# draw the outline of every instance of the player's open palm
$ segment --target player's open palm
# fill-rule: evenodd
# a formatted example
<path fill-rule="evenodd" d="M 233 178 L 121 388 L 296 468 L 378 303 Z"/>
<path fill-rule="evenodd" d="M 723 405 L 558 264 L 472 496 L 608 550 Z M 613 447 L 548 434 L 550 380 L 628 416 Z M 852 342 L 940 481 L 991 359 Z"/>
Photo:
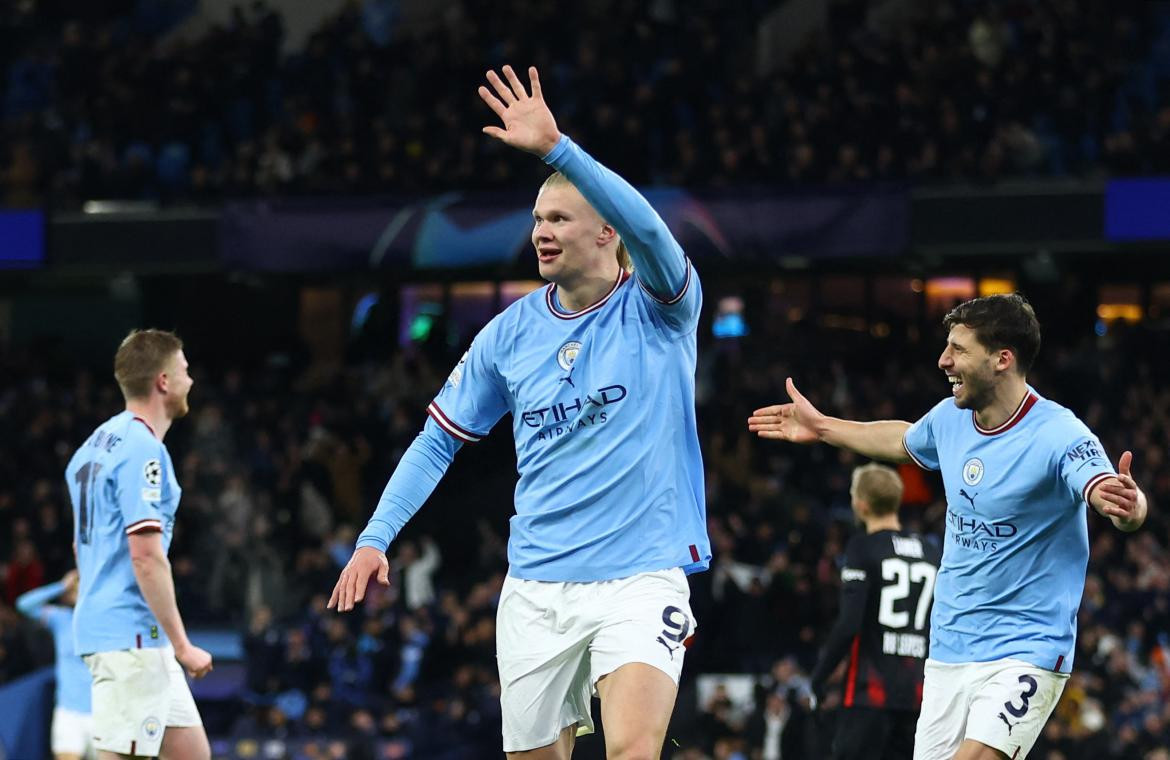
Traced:
<path fill-rule="evenodd" d="M 783 440 L 798 443 L 813 443 L 820 440 L 817 431 L 824 417 L 796 388 L 791 378 L 786 381 L 787 391 L 791 399 L 791 403 L 770 406 L 756 410 L 748 420 L 749 431 L 755 432 L 760 438 Z"/>
<path fill-rule="evenodd" d="M 337 609 L 340 613 L 352 610 L 355 604 L 364 599 L 367 586 L 371 578 L 376 575 L 379 584 L 389 587 L 389 564 L 384 552 L 369 546 L 356 549 L 350 560 L 343 569 L 327 604 L 328 609 Z"/>
<path fill-rule="evenodd" d="M 512 146 L 543 157 L 556 146 L 561 136 L 554 118 L 544 100 L 536 67 L 529 67 L 531 95 L 525 88 L 511 66 L 505 65 L 502 69 L 505 79 L 501 79 L 494 71 L 488 71 L 486 77 L 493 90 L 481 85 L 478 89 L 479 96 L 500 117 L 504 127 L 484 126 L 483 132 Z"/>
<path fill-rule="evenodd" d="M 175 649 L 175 658 L 190 676 L 197 679 L 203 677 L 213 669 L 211 654 L 202 648 L 189 644 L 185 647 Z"/>

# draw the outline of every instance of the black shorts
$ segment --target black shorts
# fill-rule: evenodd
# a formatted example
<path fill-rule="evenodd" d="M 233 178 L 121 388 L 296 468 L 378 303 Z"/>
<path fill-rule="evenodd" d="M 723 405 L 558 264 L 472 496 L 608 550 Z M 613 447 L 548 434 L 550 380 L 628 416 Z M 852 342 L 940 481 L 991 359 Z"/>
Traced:
<path fill-rule="evenodd" d="M 881 708 L 854 707 L 840 710 L 837 714 L 832 757 L 836 760 L 912 760 L 915 733 L 918 711 L 879 709 Z"/>

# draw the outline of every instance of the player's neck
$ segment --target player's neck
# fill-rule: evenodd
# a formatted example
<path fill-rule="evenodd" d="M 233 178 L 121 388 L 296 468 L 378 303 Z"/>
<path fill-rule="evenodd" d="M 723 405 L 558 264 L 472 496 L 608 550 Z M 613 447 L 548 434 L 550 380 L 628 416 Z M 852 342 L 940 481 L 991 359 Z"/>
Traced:
<path fill-rule="evenodd" d="M 1014 414 L 1029 391 L 1025 379 L 1019 375 L 1013 374 L 997 385 L 991 402 L 975 412 L 976 420 L 983 429 L 992 429 L 997 428 L 1003 424 Z"/>
<path fill-rule="evenodd" d="M 871 517 L 865 521 L 866 533 L 870 534 L 885 530 L 900 531 L 901 527 L 900 520 L 896 514 L 877 517 Z"/>
<path fill-rule="evenodd" d="M 161 399 L 157 400 L 136 400 L 128 400 L 125 409 L 145 422 L 157 439 L 162 442 L 171 425 L 172 421 L 163 407 Z"/>
<path fill-rule="evenodd" d="M 615 263 L 615 267 L 595 273 L 578 277 L 566 282 L 557 282 L 557 297 L 562 308 L 570 312 L 580 311 L 596 303 L 612 290 L 619 274 L 619 269 Z"/>

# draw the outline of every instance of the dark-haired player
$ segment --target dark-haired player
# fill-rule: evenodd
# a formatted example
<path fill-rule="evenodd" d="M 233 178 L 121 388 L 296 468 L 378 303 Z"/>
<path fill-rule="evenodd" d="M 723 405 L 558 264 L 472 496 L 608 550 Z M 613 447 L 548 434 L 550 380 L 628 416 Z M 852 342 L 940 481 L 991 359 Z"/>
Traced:
<path fill-rule="evenodd" d="M 1090 506 L 1124 532 L 1137 530 L 1147 518 L 1147 499 L 1130 474 L 1132 452 L 1124 452 L 1115 471 L 1097 437 L 1070 410 L 1042 397 L 1027 382 L 1026 376 L 1040 349 L 1040 328 L 1032 307 L 1021 295 L 980 297 L 960 304 L 944 318 L 949 337 L 938 362 L 953 392 L 913 425 L 903 421 L 856 422 L 829 417 L 818 411 L 788 379 L 787 390 L 793 402 L 757 410 L 749 420 L 749 429 L 764 437 L 803 443 L 821 441 L 880 460 L 914 463 L 941 472 L 948 502 L 943 559 L 936 586 L 922 711 L 915 736 L 916 760 L 1023 760 L 1033 745 L 1065 686 L 1074 656 L 1077 613 L 1083 591 L 1089 553 L 1085 504 Z"/>

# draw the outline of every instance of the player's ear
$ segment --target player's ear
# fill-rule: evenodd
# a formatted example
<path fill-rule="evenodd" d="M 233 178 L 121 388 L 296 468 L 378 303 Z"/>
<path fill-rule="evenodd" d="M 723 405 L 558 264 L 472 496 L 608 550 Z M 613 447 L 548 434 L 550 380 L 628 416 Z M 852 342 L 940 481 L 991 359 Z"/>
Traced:
<path fill-rule="evenodd" d="M 1000 371 L 1006 371 L 1015 367 L 1016 363 L 1014 354 L 1010 348 L 1002 348 L 997 352 L 996 359 L 996 369 Z"/>
<path fill-rule="evenodd" d="M 603 247 L 609 244 L 618 238 L 615 228 L 608 224 L 603 224 L 601 230 L 596 239 L 599 247 Z"/>

